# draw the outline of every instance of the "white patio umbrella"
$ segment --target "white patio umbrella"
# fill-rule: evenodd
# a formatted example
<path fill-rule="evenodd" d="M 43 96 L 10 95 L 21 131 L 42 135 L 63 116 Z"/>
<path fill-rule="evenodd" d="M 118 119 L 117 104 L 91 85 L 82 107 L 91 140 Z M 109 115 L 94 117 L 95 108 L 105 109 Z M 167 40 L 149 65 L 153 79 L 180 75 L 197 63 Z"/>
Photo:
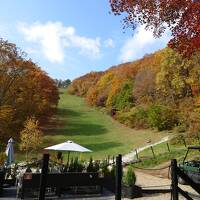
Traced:
<path fill-rule="evenodd" d="M 8 141 L 8 142 L 5 153 L 6 153 L 7 157 L 7 163 L 5 164 L 10 165 L 14 160 L 14 147 L 13 146 L 14 142 L 13 138 L 10 138 Z"/>
<path fill-rule="evenodd" d="M 67 151 L 68 153 L 68 159 L 67 164 L 69 161 L 69 156 L 70 152 L 92 152 L 92 151 L 78 144 L 73 142 L 73 141 L 68 140 L 68 141 L 55 145 L 45 148 L 45 150 L 63 151 Z"/>

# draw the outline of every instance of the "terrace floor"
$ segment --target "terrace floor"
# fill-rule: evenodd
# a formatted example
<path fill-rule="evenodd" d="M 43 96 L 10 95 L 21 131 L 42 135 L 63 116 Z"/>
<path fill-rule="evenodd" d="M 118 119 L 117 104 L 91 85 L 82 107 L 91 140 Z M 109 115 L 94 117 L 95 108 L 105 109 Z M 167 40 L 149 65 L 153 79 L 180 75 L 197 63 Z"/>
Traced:
<path fill-rule="evenodd" d="M 58 200 L 56 199 L 63 200 L 96 200 L 114 200 L 115 198 L 113 194 L 114 193 L 109 192 L 108 190 L 104 189 L 102 195 L 69 195 L 65 194 L 60 197 L 52 196 L 47 197 L 44 199 L 49 200 Z M 12 187 L 8 188 L 4 188 L 3 194 L 4 195 L 0 196 L 0 200 L 16 200 L 16 187 Z M 34 200 L 38 198 L 35 198 L 27 197 L 24 199 L 29 200 Z"/>

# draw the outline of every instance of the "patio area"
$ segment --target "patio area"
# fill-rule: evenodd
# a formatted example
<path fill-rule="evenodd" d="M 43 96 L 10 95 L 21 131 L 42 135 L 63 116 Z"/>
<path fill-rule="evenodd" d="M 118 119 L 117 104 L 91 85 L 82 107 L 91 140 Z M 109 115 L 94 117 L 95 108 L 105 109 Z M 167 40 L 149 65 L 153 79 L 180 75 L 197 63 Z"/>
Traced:
<path fill-rule="evenodd" d="M 57 197 L 52 194 L 50 194 L 45 197 L 45 199 L 50 200 L 55 200 L 59 199 L 63 200 L 67 199 L 65 200 L 114 200 L 115 198 L 114 194 L 109 191 L 105 189 L 104 189 L 102 194 L 100 195 L 96 194 L 86 195 L 74 195 L 64 194 L 60 197 Z M 0 195 L 0 200 L 14 200 L 18 199 L 16 197 L 17 191 L 16 187 L 8 187 L 10 188 L 5 188 L 3 193 L 1 197 Z M 27 197 L 24 199 L 31 200 L 38 199 L 35 197 Z"/>

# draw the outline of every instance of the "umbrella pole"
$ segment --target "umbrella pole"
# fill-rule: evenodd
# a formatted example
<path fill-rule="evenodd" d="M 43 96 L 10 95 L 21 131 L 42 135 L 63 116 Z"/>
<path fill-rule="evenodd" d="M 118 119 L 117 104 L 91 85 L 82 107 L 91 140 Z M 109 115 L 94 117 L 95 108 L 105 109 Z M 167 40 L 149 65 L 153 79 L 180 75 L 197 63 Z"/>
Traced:
<path fill-rule="evenodd" d="M 70 152 L 68 152 L 67 165 L 67 169 L 69 166 L 69 162 Z"/>

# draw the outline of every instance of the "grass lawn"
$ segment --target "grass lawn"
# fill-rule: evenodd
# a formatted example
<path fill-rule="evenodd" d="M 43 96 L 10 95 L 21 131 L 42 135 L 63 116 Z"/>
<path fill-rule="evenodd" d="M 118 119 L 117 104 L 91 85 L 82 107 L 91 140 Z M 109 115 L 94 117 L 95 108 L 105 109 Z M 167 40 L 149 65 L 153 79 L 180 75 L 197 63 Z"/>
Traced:
<path fill-rule="evenodd" d="M 147 140 L 149 139 L 153 142 L 159 140 L 167 134 L 163 132 L 159 132 L 151 130 L 137 130 L 131 129 L 122 125 L 116 121 L 106 114 L 99 111 L 95 108 L 90 107 L 85 103 L 84 99 L 79 97 L 67 94 L 66 90 L 60 90 L 60 98 L 57 115 L 55 119 L 57 123 L 52 129 L 49 129 L 44 138 L 44 146 L 53 145 L 67 140 L 71 140 L 80 144 L 92 150 L 94 152 L 90 154 L 85 154 L 86 157 L 91 155 L 96 159 L 103 158 L 109 155 L 124 154 L 129 152 L 133 149 L 141 146 L 146 145 Z"/>
<path fill-rule="evenodd" d="M 95 159 L 105 158 L 109 155 L 112 156 L 120 153 L 124 154 L 129 152 L 135 148 L 147 145 L 147 141 L 150 140 L 153 142 L 158 141 L 169 133 L 165 132 L 159 132 L 151 130 L 137 130 L 126 127 L 116 121 L 106 114 L 103 113 L 96 108 L 92 108 L 85 103 L 84 99 L 76 96 L 70 95 L 64 90 L 60 90 L 60 99 L 58 107 L 58 111 L 56 115 L 52 119 L 52 123 L 47 127 L 45 131 L 44 142 L 41 148 L 57 144 L 69 140 L 71 140 L 92 150 L 93 153 L 84 154 L 82 158 L 87 158 L 91 156 Z M 20 155 L 20 159 L 22 159 L 23 155 Z"/>
<path fill-rule="evenodd" d="M 163 142 L 165 143 L 162 143 L 153 147 L 154 155 L 151 148 L 146 149 L 138 154 L 139 158 L 141 158 L 143 161 L 133 165 L 145 168 L 149 168 L 154 167 L 172 159 L 177 159 L 179 163 L 180 162 L 182 161 L 184 157 L 187 150 L 187 149 L 185 146 L 181 145 L 172 145 L 169 143 L 168 142 L 169 148 L 169 150 L 168 151 L 167 142 Z M 153 156 L 155 155 L 155 157 Z"/>

